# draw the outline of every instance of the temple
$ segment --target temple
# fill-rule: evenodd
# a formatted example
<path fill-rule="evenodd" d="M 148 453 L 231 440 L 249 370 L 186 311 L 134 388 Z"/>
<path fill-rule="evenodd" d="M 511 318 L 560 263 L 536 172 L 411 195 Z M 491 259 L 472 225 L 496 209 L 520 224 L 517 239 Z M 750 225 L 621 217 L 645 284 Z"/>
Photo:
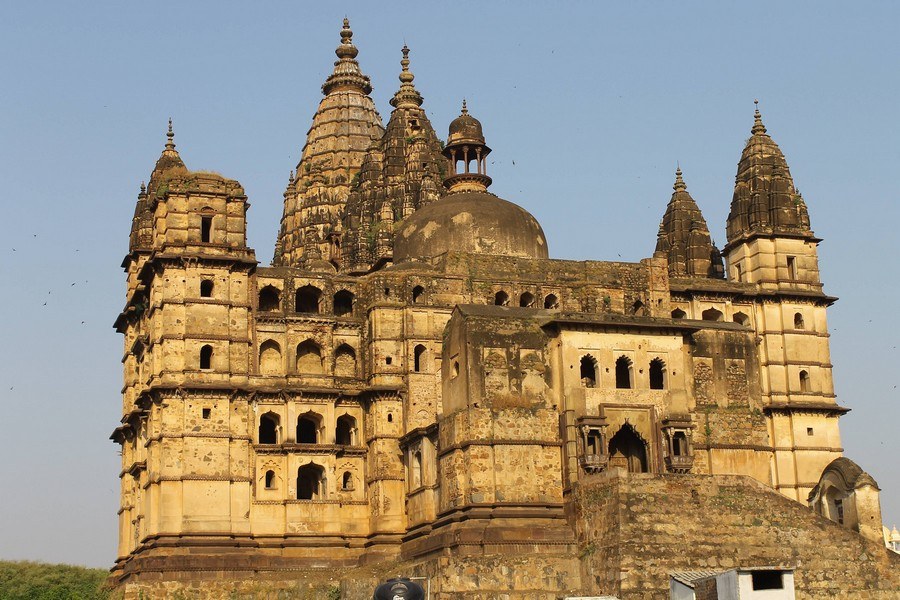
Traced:
<path fill-rule="evenodd" d="M 667 598 L 670 574 L 695 569 L 777 567 L 793 573 L 798 598 L 896 598 L 900 588 L 900 558 L 883 548 L 877 483 L 843 454 L 837 421 L 847 410 L 835 399 L 826 312 L 836 299 L 824 293 L 807 205 L 795 187 L 786 159 L 756 111 L 739 163 L 723 249 L 718 248 L 679 167 L 668 204 L 660 189 L 660 231 L 648 257 L 636 263 L 553 259 L 541 225 L 525 208 L 491 193 L 486 129 L 464 103 L 442 142 L 425 113 L 405 45 L 388 125 L 383 126 L 346 19 L 334 68 L 283 196 L 284 209 L 272 264 L 263 267 L 246 241 L 247 196 L 238 181 L 188 168 L 176 149 L 171 121 L 162 155 L 139 192 L 125 261 L 128 299 L 114 326 L 124 336 L 122 418 L 112 437 L 122 450 L 118 557 L 112 577 L 129 599 L 181 592 L 195 597 L 256 596 L 300 590 L 312 597 L 370 598 L 375 582 L 390 574 L 427 579 L 432 598 L 548 598 L 610 594 L 623 598 Z"/>

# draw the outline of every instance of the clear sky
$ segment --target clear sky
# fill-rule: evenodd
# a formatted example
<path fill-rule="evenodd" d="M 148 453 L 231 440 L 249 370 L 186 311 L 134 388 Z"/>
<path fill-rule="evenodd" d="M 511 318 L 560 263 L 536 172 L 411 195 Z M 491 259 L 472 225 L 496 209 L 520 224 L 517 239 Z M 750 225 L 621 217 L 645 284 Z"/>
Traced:
<path fill-rule="evenodd" d="M 116 552 L 119 456 L 108 437 L 120 418 L 122 338 L 110 326 L 125 302 L 122 269 L 136 194 L 163 148 L 167 117 L 174 117 L 177 146 L 189 169 L 212 169 L 242 182 L 250 198 L 249 241 L 265 265 L 271 260 L 288 173 L 296 164 L 335 54 L 341 19 L 349 15 L 362 69 L 372 78 L 376 103 L 387 119 L 404 41 L 410 46 L 415 82 L 441 138 L 465 96 L 471 113 L 483 122 L 491 154 L 492 191 L 529 209 L 543 224 L 553 257 L 635 261 L 653 254 L 659 222 L 669 198 L 677 162 L 720 247 L 738 159 L 752 124 L 753 98 L 759 98 L 764 121 L 786 156 L 818 237 L 824 291 L 841 299 L 829 312 L 832 359 L 839 403 L 853 410 L 840 421 L 845 451 L 881 484 L 884 520 L 900 525 L 900 419 L 898 385 L 897 255 L 900 76 L 897 3 L 773 2 L 641 2 L 597 3 L 447 2 L 95 2 L 4 2 L 0 12 L 0 282 L 0 559 L 33 559 L 110 567 Z"/>

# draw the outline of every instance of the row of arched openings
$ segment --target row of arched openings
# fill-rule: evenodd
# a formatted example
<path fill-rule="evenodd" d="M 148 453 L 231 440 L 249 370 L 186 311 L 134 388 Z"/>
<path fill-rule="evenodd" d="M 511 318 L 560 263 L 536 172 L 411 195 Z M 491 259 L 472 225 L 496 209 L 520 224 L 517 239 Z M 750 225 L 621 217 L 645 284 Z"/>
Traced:
<path fill-rule="evenodd" d="M 632 389 L 634 385 L 633 361 L 628 357 L 623 355 L 616 359 L 615 368 L 615 383 L 617 389 Z M 592 388 L 597 386 L 600 379 L 600 365 L 596 358 L 589 354 L 582 357 L 580 363 L 580 379 L 584 387 Z M 654 358 L 649 365 L 649 379 L 650 389 L 665 389 L 666 378 L 665 373 L 665 362 L 659 358 Z"/>
<path fill-rule="evenodd" d="M 322 444 L 325 433 L 322 416 L 310 410 L 297 418 L 294 441 L 299 444 Z M 282 436 L 280 417 L 277 413 L 267 412 L 260 417 L 258 432 L 258 444 L 280 444 Z M 336 421 L 334 432 L 334 443 L 338 445 L 351 446 L 358 445 L 358 432 L 355 418 L 349 415 L 341 415 Z"/>
<path fill-rule="evenodd" d="M 302 313 L 313 313 L 317 314 L 323 312 L 322 299 L 322 290 L 312 285 L 306 285 L 296 290 L 294 308 L 295 312 Z M 273 285 L 267 285 L 259 291 L 258 307 L 259 311 L 264 312 L 278 311 L 282 309 L 281 291 Z M 334 316 L 344 316 L 353 314 L 355 297 L 353 293 L 347 290 L 340 290 L 333 295 L 332 302 Z"/>
<path fill-rule="evenodd" d="M 296 485 L 296 496 L 298 500 L 317 500 L 326 498 L 326 482 L 324 466 L 313 463 L 298 467 Z M 264 476 L 265 490 L 276 490 L 278 479 L 274 470 L 267 470 Z M 353 476 L 350 471 L 345 471 L 341 477 L 341 491 L 352 491 L 354 487 Z"/>
<path fill-rule="evenodd" d="M 537 303 L 537 299 L 533 293 L 525 292 L 518 297 L 518 307 L 535 308 Z M 494 294 L 494 304 L 500 306 L 510 306 L 510 297 L 507 292 L 500 290 Z M 543 300 L 543 308 L 548 309 L 556 309 L 559 305 L 558 297 L 554 294 L 547 294 Z"/>
<path fill-rule="evenodd" d="M 295 356 L 295 372 L 300 374 L 325 375 L 326 371 L 322 347 L 313 340 L 307 340 L 297 345 Z M 277 375 L 282 373 L 284 369 L 280 344 L 274 340 L 267 340 L 260 345 L 259 358 L 259 372 L 264 375 Z M 338 377 L 356 377 L 357 358 L 355 350 L 347 344 L 341 344 L 335 348 L 333 360 L 333 374 Z"/>

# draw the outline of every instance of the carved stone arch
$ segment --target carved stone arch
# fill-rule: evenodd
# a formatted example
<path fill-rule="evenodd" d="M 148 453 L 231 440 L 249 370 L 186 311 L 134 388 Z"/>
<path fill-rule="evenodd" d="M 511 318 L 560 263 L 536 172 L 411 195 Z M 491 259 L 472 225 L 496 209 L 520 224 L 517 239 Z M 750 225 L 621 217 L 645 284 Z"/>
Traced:
<path fill-rule="evenodd" d="M 608 450 L 610 458 L 610 466 L 618 466 L 624 468 L 633 473 L 649 473 L 649 453 L 650 444 L 632 424 L 626 420 L 618 431 L 609 439 Z"/>

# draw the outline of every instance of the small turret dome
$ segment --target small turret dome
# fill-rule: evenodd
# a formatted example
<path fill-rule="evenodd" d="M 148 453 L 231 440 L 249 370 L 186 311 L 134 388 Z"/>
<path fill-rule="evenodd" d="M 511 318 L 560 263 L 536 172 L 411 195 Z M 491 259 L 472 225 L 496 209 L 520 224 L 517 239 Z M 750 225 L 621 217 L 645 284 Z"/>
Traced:
<path fill-rule="evenodd" d="M 480 121 L 468 114 L 465 100 L 463 100 L 461 115 L 452 121 L 449 127 L 449 132 L 447 144 L 461 144 L 466 143 L 485 144 L 485 139 Z"/>

